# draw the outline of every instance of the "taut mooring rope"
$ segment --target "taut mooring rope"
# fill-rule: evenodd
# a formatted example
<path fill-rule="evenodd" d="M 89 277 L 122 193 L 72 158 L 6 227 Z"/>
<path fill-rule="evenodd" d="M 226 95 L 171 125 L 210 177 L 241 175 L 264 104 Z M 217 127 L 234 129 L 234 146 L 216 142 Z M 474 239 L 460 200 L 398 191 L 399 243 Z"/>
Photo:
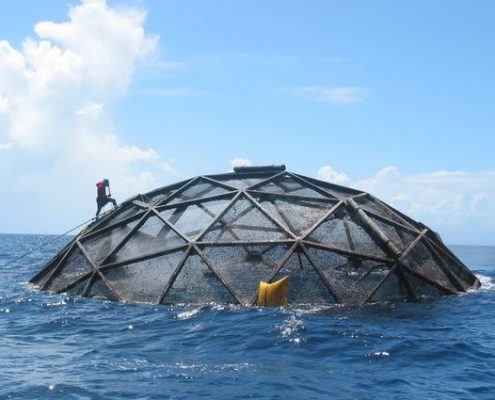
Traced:
<path fill-rule="evenodd" d="M 97 219 L 97 217 L 94 217 L 76 226 L 54 238 L 49 240 L 50 241 L 45 242 L 38 246 L 29 250 L 29 251 L 17 257 L 3 265 L 0 266 L 0 268 L 6 267 L 7 266 L 21 259 L 35 251 L 40 249 L 49 244 L 57 240 L 82 226 L 87 224 Z M 107 214 L 112 211 L 114 210 L 112 209 L 101 215 L 103 216 Z"/>

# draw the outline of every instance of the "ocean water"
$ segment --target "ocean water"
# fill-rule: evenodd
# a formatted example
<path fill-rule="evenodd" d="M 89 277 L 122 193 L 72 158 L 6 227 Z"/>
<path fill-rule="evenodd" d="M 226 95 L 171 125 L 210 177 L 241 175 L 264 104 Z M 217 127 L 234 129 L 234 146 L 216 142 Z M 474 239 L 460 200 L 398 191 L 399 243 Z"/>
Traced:
<path fill-rule="evenodd" d="M 452 246 L 453 251 L 483 280 L 482 290 L 419 304 L 406 303 L 360 307 L 317 307 L 310 309 L 265 309 L 215 306 L 207 307 L 177 307 L 124 304 L 38 292 L 26 282 L 65 244 L 63 238 L 8 266 L 0 268 L 0 399 L 355 399 L 495 399 L 495 272 L 495 247 Z M 0 235 L 0 266 L 51 238 L 42 235 Z"/>

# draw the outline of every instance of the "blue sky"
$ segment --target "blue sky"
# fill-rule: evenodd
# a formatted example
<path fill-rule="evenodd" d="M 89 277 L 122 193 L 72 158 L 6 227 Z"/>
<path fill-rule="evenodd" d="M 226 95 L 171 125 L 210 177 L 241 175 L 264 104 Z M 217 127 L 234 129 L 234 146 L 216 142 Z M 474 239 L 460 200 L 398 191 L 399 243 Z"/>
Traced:
<path fill-rule="evenodd" d="M 108 176 L 117 200 L 195 175 L 229 171 L 235 161 L 257 164 L 285 163 L 289 170 L 366 190 L 439 231 L 447 243 L 494 244 L 495 224 L 495 169 L 492 155 L 495 138 L 495 51 L 495 3 L 488 1 L 366 1 L 171 1 L 151 0 L 129 1 L 24 1 L 2 4 L 0 22 L 0 122 L 1 232 L 59 233 L 94 215 L 94 182 Z"/>

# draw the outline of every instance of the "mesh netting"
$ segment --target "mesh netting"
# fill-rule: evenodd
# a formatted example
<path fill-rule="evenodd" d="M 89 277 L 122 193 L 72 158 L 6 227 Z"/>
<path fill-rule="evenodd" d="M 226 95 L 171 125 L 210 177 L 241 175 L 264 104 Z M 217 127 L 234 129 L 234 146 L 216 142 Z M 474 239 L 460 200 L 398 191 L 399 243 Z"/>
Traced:
<path fill-rule="evenodd" d="M 46 289 L 51 291 L 58 292 L 68 287 L 72 283 L 92 271 L 92 266 L 80 249 L 77 247 L 70 252 L 70 256 L 59 266 L 50 280 L 46 282 Z"/>
<path fill-rule="evenodd" d="M 246 241 L 287 239 L 289 237 L 287 233 L 262 212 L 256 205 L 246 198 L 240 197 L 231 207 L 219 220 L 215 222 L 211 228 L 207 231 L 202 240 L 207 241 L 234 241 L 239 240 Z"/>
<path fill-rule="evenodd" d="M 184 255 L 185 251 L 179 251 L 162 256 L 116 267 L 105 270 L 104 274 L 113 287 L 118 290 L 124 300 L 132 302 L 138 302 L 153 303 L 157 302 L 165 289 L 168 282 L 174 272 L 178 266 L 180 261 Z"/>
<path fill-rule="evenodd" d="M 208 266 L 197 253 L 188 257 L 183 267 L 162 301 L 163 304 L 185 304 L 226 303 L 236 303 L 237 301 L 228 290 L 216 274 Z"/>
<path fill-rule="evenodd" d="M 286 276 L 290 276 L 289 299 L 289 303 L 294 304 L 329 304 L 336 303 L 337 301 L 317 271 L 312 265 L 304 253 L 300 251 L 292 254 L 281 270 L 277 274 L 273 280 L 275 281 L 281 279 Z"/>
<path fill-rule="evenodd" d="M 359 253 L 373 257 L 387 257 L 380 242 L 375 239 L 360 225 L 354 221 L 345 213 L 338 212 L 328 218 L 306 237 L 307 241 L 318 243 L 329 247 L 341 249 L 346 251 Z"/>
<path fill-rule="evenodd" d="M 301 235 L 310 229 L 328 213 L 330 207 L 336 204 L 327 202 L 305 199 L 301 200 L 281 197 L 267 196 L 262 196 L 259 200 L 264 209 L 268 212 L 281 224 L 288 230 L 298 235 Z"/>
<path fill-rule="evenodd" d="M 222 277 L 243 304 L 250 304 L 257 292 L 257 288 L 260 280 L 267 281 L 270 276 L 274 273 L 277 266 L 280 261 L 287 252 L 287 246 L 283 245 L 247 245 L 236 246 L 207 246 L 202 249 L 203 254 L 207 257 L 213 267 Z"/>
<path fill-rule="evenodd" d="M 208 182 L 200 181 L 200 182 L 193 184 L 185 189 L 185 190 L 174 196 L 167 204 L 176 204 L 182 202 L 206 197 L 210 197 L 226 193 L 229 191 L 222 187 L 213 185 L 213 184 Z"/>
<path fill-rule="evenodd" d="M 324 191 L 318 191 L 310 187 L 305 186 L 299 182 L 289 177 L 284 176 L 276 179 L 268 183 L 255 187 L 254 190 L 259 191 L 266 193 L 283 194 L 288 194 L 298 196 L 313 198 L 313 197 L 326 199 L 331 196 L 324 194 Z"/>
<path fill-rule="evenodd" d="M 88 253 L 93 261 L 97 263 L 103 262 L 120 243 L 131 233 L 132 229 L 138 225 L 140 218 L 131 221 L 125 224 L 119 224 L 119 222 L 112 228 L 106 230 L 100 234 L 93 236 L 86 240 L 81 240 L 81 243 Z"/>
<path fill-rule="evenodd" d="M 138 303 L 185 304 L 236 303 L 247 305 L 255 304 L 260 281 L 272 282 L 289 276 L 289 304 L 329 304 L 340 303 L 357 304 L 386 301 L 411 301 L 461 292 L 480 285 L 478 279 L 443 243 L 437 234 L 370 195 L 351 189 L 286 172 L 257 170 L 253 172 L 233 173 L 195 178 L 133 197 L 84 230 L 58 254 L 31 280 L 44 290 Z"/>
<path fill-rule="evenodd" d="M 161 252 L 179 247 L 185 245 L 186 241 L 175 232 L 170 226 L 165 224 L 158 216 L 150 216 L 142 226 L 134 232 L 134 234 L 125 242 L 112 259 L 113 262 L 121 262 L 136 257 L 136 255 L 145 256 Z"/>
<path fill-rule="evenodd" d="M 195 204 L 191 204 L 171 209 L 167 209 L 160 212 L 161 217 L 174 225 L 176 229 L 184 235 L 191 239 L 195 238 L 226 208 L 230 201 L 227 199 L 221 199 L 217 200 L 207 201 Z"/>

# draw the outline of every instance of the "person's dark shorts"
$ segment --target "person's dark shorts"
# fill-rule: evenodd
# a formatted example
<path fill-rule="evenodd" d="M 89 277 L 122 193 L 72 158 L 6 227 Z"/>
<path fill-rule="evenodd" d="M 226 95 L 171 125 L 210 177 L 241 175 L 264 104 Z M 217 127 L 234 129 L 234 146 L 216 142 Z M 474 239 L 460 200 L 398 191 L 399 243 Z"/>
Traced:
<path fill-rule="evenodd" d="M 103 198 L 98 198 L 96 199 L 98 208 L 99 207 L 103 207 L 108 203 L 111 201 L 106 197 L 101 197 Z"/>

